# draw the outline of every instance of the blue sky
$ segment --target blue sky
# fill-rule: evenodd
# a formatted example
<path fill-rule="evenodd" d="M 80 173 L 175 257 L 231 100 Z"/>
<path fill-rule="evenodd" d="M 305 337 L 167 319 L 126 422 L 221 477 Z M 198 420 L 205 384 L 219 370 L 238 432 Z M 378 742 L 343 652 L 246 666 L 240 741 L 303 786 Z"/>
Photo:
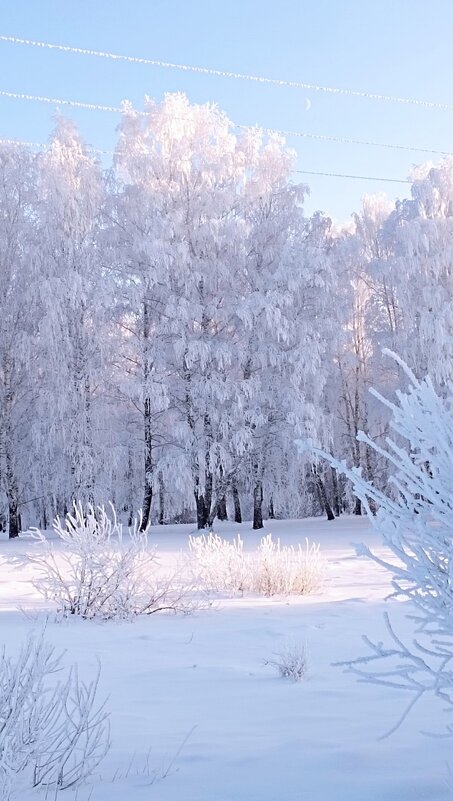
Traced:
<path fill-rule="evenodd" d="M 232 0 L 228 3 L 204 0 L 3 0 L 0 4 L 0 33 L 156 59 L 353 89 L 453 103 L 451 40 L 453 27 L 453 4 L 448 0 L 361 0 L 280 0 Z M 453 111 L 441 111 L 243 82 L 23 47 L 0 42 L 0 89 L 114 105 L 127 97 L 140 106 L 145 93 L 159 100 L 166 91 L 185 91 L 192 102 L 216 101 L 238 123 L 447 150 L 453 147 Z M 383 150 L 369 147 L 288 139 L 288 143 L 297 150 L 299 169 L 405 178 L 413 164 L 427 159 L 422 154 Z M 312 189 L 306 210 L 320 209 L 342 220 L 359 207 L 362 194 L 384 191 L 392 198 L 406 196 L 410 186 L 309 176 L 300 176 Z M 53 108 L 0 97 L 0 136 L 45 142 L 51 132 Z M 93 111 L 72 110 L 68 113 L 77 123 L 85 139 L 96 148 L 111 149 L 115 141 L 116 115 Z"/>

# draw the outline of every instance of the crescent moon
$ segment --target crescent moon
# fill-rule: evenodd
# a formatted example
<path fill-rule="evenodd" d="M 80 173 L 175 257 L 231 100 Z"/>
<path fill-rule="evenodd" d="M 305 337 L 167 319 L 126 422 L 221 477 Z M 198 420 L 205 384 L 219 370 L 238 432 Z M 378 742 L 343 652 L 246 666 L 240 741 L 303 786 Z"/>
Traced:
<path fill-rule="evenodd" d="M 307 112 L 311 109 L 311 105 L 312 105 L 311 101 L 309 98 L 305 98 L 305 109 Z"/>

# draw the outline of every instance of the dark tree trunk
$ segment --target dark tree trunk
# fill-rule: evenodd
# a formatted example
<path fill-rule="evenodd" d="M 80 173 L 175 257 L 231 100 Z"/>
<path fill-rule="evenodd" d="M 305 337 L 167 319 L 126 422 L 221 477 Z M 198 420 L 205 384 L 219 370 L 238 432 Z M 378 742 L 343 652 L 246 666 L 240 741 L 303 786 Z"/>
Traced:
<path fill-rule="evenodd" d="M 72 502 L 78 503 L 82 501 L 83 507 L 90 506 L 95 509 L 94 480 L 94 465 L 95 459 L 92 434 L 92 404 L 90 374 L 88 368 L 88 356 L 87 345 L 84 333 L 87 323 L 85 304 L 83 300 L 78 306 L 79 314 L 78 319 L 73 319 L 73 324 L 71 337 L 74 354 L 73 379 L 73 387 L 77 400 L 74 412 L 82 427 L 76 432 L 70 447 L 72 462 L 71 468 L 72 480 Z"/>
<path fill-rule="evenodd" d="M 319 487 L 318 482 L 315 480 L 313 483 L 314 488 L 318 502 L 320 508 L 323 514 L 325 511 L 325 509 Z"/>
<path fill-rule="evenodd" d="M 153 496 L 153 451 L 152 422 L 152 410 L 151 399 L 149 396 L 149 382 L 152 366 L 150 362 L 149 346 L 150 326 L 150 307 L 145 299 L 143 306 L 143 378 L 145 394 L 144 403 L 144 444 L 145 448 L 144 457 L 145 476 L 144 481 L 144 497 L 142 511 L 142 517 L 140 527 L 140 531 L 144 531 L 147 527 L 149 523 Z"/>
<path fill-rule="evenodd" d="M 206 509 L 205 501 L 204 496 L 201 494 L 196 497 L 197 521 L 197 526 L 198 530 L 202 530 L 207 527 L 208 519 L 208 513 Z"/>
<path fill-rule="evenodd" d="M 163 475 L 160 471 L 158 475 L 159 491 L 159 517 L 158 521 L 161 526 L 165 523 L 165 488 L 163 479 Z"/>
<path fill-rule="evenodd" d="M 20 517 L 18 512 L 18 508 L 16 500 L 17 499 L 9 498 L 8 506 L 9 514 L 9 539 L 15 538 L 19 536 L 20 528 Z"/>
<path fill-rule="evenodd" d="M 341 507 L 338 482 L 336 470 L 332 466 L 331 471 L 332 480 L 333 498 L 333 503 L 335 515 L 339 517 L 341 513 Z"/>
<path fill-rule="evenodd" d="M 257 481 L 254 488 L 253 505 L 253 530 L 263 529 L 263 517 L 262 513 L 263 495 L 263 489 L 261 481 Z"/>
<path fill-rule="evenodd" d="M 88 503 L 94 510 L 95 506 L 94 485 L 94 474 L 93 472 L 95 459 L 93 450 L 92 431 L 91 393 L 91 389 L 89 377 L 86 374 L 84 383 L 85 403 L 85 450 L 89 455 L 89 465 L 86 478 L 86 495 Z M 114 502 L 113 497 L 111 502 Z"/>
<path fill-rule="evenodd" d="M 354 397 L 353 399 L 346 386 L 345 387 L 343 397 L 348 433 L 351 444 L 353 464 L 358 469 L 361 465 L 361 454 L 360 443 L 357 439 L 358 431 L 361 426 L 360 399 L 359 389 L 360 369 L 358 366 L 355 372 L 355 384 Z M 362 514 L 361 504 L 360 500 L 356 497 L 353 514 L 358 515 Z"/>
<path fill-rule="evenodd" d="M 133 523 L 134 515 L 134 476 L 132 454 L 132 447 L 129 445 L 128 452 L 128 465 L 126 474 L 127 492 L 127 499 L 125 509 L 128 513 L 128 526 L 131 527 Z"/>
<path fill-rule="evenodd" d="M 9 534 L 10 539 L 18 537 L 20 530 L 20 522 L 18 496 L 18 488 L 14 469 L 13 460 L 10 448 L 11 444 L 11 440 L 8 436 L 6 451 L 6 484 L 8 504 Z"/>
<path fill-rule="evenodd" d="M 41 508 L 42 509 L 41 514 L 42 529 L 45 531 L 48 527 L 48 518 L 47 505 L 45 499 L 42 503 Z"/>
<path fill-rule="evenodd" d="M 242 523 L 242 518 L 240 500 L 238 491 L 236 483 L 233 483 L 232 490 L 233 501 L 234 507 L 234 523 Z"/>
<path fill-rule="evenodd" d="M 219 520 L 223 521 L 228 520 L 228 517 L 226 501 L 226 496 L 224 495 L 218 500 L 217 507 L 217 516 Z"/>
<path fill-rule="evenodd" d="M 207 472 L 205 476 L 205 490 L 203 498 L 205 511 L 205 528 L 212 524 L 210 520 L 210 514 L 212 501 L 212 497 L 213 477 L 211 472 Z M 214 505 L 214 509 L 213 520 L 215 516 L 216 508 Z"/>
<path fill-rule="evenodd" d="M 365 451 L 366 473 L 368 482 L 373 483 L 374 475 L 373 477 L 372 458 L 372 453 L 370 447 L 366 444 Z M 377 514 L 377 507 L 376 503 L 373 498 L 368 498 L 368 502 L 370 510 L 373 516 Z M 430 474 L 432 478 L 432 474 L 430 470 Z"/>
<path fill-rule="evenodd" d="M 275 519 L 275 513 L 274 508 L 273 499 L 271 496 L 269 503 L 268 511 L 268 515 L 269 519 Z"/>
<path fill-rule="evenodd" d="M 149 398 L 145 398 L 145 406 L 144 419 L 145 449 L 145 468 L 144 495 L 141 524 L 140 525 L 140 531 L 144 531 L 149 524 L 151 509 L 153 494 L 153 488 L 152 484 L 153 478 L 152 443 L 151 405 Z"/>
<path fill-rule="evenodd" d="M 195 498 L 197 506 L 197 526 L 199 530 L 204 529 L 213 524 L 210 518 L 212 500 L 213 486 L 213 475 L 210 468 L 210 464 L 212 437 L 212 431 L 211 422 L 208 414 L 204 414 L 204 421 L 205 451 L 204 482 L 204 493 L 200 495 L 198 487 L 198 479 L 196 479 L 195 486 Z M 214 506 L 213 517 L 215 516 L 216 509 Z"/>
<path fill-rule="evenodd" d="M 323 508 L 329 521 L 334 520 L 335 516 L 332 510 L 332 508 L 328 499 L 327 494 L 324 483 L 316 468 L 314 470 L 315 478 L 318 488 Z"/>
<path fill-rule="evenodd" d="M 213 483 L 213 476 L 210 465 L 212 438 L 212 427 L 210 418 L 208 414 L 204 414 L 205 456 L 205 480 L 204 499 L 206 523 L 207 524 L 212 503 Z"/>

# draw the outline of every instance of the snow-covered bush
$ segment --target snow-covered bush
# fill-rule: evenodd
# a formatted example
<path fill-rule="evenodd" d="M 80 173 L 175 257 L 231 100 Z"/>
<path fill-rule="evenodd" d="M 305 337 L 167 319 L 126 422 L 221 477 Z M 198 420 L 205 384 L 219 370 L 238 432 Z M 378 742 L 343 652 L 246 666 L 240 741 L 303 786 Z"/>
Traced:
<path fill-rule="evenodd" d="M 299 543 L 296 549 L 294 546 L 282 546 L 279 539 L 274 541 L 270 533 L 261 539 L 257 553 L 253 555 L 251 576 L 252 580 L 251 589 L 255 592 L 269 596 L 280 594 L 285 595 L 301 595 L 315 592 L 320 586 L 323 574 L 323 564 L 319 544 L 310 543 L 305 539 L 305 549 Z"/>
<path fill-rule="evenodd" d="M 41 548 L 27 554 L 25 560 L 34 567 L 36 577 L 33 584 L 44 597 L 57 603 L 58 610 L 65 615 L 78 615 L 84 618 L 127 619 L 142 614 L 151 614 L 162 610 L 189 611 L 192 603 L 189 598 L 191 588 L 175 575 L 167 576 L 160 571 L 155 550 L 150 547 L 147 530 L 140 532 L 140 519 L 135 519 L 132 527 L 124 534 L 113 507 L 111 518 L 103 507 L 89 508 L 85 514 L 81 504 L 76 504 L 73 514 L 68 514 L 63 522 L 57 517 L 54 523 L 54 530 L 58 538 L 56 545 L 35 529 L 33 536 L 39 541 Z"/>
<path fill-rule="evenodd" d="M 306 650 L 303 645 L 296 643 L 288 643 L 281 652 L 275 653 L 271 659 L 266 659 L 264 662 L 265 665 L 273 667 L 281 678 L 289 678 L 296 682 L 301 680 L 306 676 L 307 670 L 307 659 Z"/>
<path fill-rule="evenodd" d="M 398 437 L 386 439 L 387 447 L 382 449 L 362 433 L 359 438 L 389 462 L 394 472 L 391 482 L 391 493 L 385 494 L 363 478 L 361 473 L 331 459 L 332 464 L 347 475 L 353 483 L 355 493 L 361 500 L 372 524 L 397 559 L 388 561 L 370 552 L 369 548 L 362 546 L 360 552 L 391 572 L 394 594 L 412 602 L 411 618 L 416 626 L 416 639 L 406 646 L 396 634 L 387 615 L 386 620 L 392 642 L 389 647 L 366 640 L 373 652 L 351 664 L 350 668 L 376 682 L 413 691 L 416 699 L 430 690 L 453 705 L 453 405 L 453 385 L 445 398 L 438 396 L 429 377 L 419 381 L 400 358 L 387 351 L 399 365 L 410 382 L 407 392 L 397 392 L 397 402 L 393 403 L 374 393 L 391 411 L 391 427 Z M 366 666 L 383 659 L 391 661 L 387 671 Z M 371 504 L 378 510 L 372 515 Z"/>
<path fill-rule="evenodd" d="M 246 591 L 250 584 L 249 567 L 243 549 L 243 542 L 239 535 L 230 542 L 211 532 L 207 535 L 189 536 L 189 548 L 192 566 L 199 577 L 204 588 L 208 591 L 233 593 Z"/>
<path fill-rule="evenodd" d="M 4 801 L 9 798 L 11 789 L 24 784 L 35 786 L 48 785 L 62 789 L 77 784 L 90 775 L 104 757 L 109 747 L 109 716 L 105 709 L 105 703 L 98 705 L 96 699 L 100 671 L 92 682 L 86 684 L 79 679 L 76 664 L 62 673 L 62 657 L 41 637 L 29 638 L 16 660 L 3 653 L 0 659 L 0 799 Z M 57 672 L 60 678 L 56 681 L 52 678 Z"/>
<path fill-rule="evenodd" d="M 282 546 L 279 540 L 273 541 L 271 533 L 262 538 L 257 550 L 251 553 L 244 552 L 243 542 L 239 536 L 230 542 L 211 533 L 189 539 L 192 569 L 205 589 L 209 591 L 232 593 L 241 592 L 252 592 L 268 596 L 277 595 L 305 594 L 313 592 L 319 588 L 324 570 L 319 545 L 306 543 L 305 547 Z"/>

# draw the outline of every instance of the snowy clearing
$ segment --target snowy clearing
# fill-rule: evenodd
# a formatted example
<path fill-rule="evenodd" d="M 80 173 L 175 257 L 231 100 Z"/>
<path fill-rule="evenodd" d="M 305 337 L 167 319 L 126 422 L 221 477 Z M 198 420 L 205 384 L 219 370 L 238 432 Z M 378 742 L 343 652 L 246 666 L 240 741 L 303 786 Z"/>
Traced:
<path fill-rule="evenodd" d="M 399 634 L 411 633 L 410 623 L 404 617 L 406 603 L 384 602 L 390 586 L 388 573 L 369 561 L 355 557 L 353 543 L 362 542 L 383 551 L 365 519 L 343 518 L 332 523 L 323 520 L 273 521 L 264 528 L 285 544 L 304 545 L 306 538 L 319 543 L 329 566 L 323 589 L 312 596 L 284 598 L 244 597 L 223 599 L 191 616 L 154 615 L 126 623 L 85 621 L 73 618 L 61 622 L 47 621 L 46 639 L 58 649 L 67 649 L 67 662 L 77 662 L 83 679 L 95 676 L 98 658 L 101 662 L 100 698 L 109 693 L 113 744 L 91 785 L 78 790 L 77 801 L 234 801 L 442 801 L 453 798 L 453 781 L 449 775 L 452 740 L 425 737 L 420 730 L 442 733 L 447 719 L 440 702 L 426 699 L 418 705 L 393 736 L 378 739 L 392 728 L 410 699 L 407 693 L 357 682 L 356 678 L 331 665 L 368 652 L 360 637 L 364 632 L 377 639 L 387 638 L 381 613 L 387 608 Z M 26 540 L 10 541 L 0 541 L 0 641 L 13 656 L 29 632 L 42 626 L 48 607 L 30 584 L 30 567 L 18 571 L 12 564 L 13 555 L 39 546 Z M 181 550 L 186 550 L 193 525 L 153 527 L 151 537 L 164 565 L 176 564 Z M 307 674 L 299 683 L 284 679 L 266 662 L 297 643 L 306 650 Z M 252 532 L 250 524 L 217 523 L 215 530 L 227 539 L 240 533 L 247 549 L 256 546 L 263 532 Z M 46 792 L 18 789 L 14 797 L 24 801 L 46 797 Z M 69 789 L 56 798 L 76 799 Z"/>

